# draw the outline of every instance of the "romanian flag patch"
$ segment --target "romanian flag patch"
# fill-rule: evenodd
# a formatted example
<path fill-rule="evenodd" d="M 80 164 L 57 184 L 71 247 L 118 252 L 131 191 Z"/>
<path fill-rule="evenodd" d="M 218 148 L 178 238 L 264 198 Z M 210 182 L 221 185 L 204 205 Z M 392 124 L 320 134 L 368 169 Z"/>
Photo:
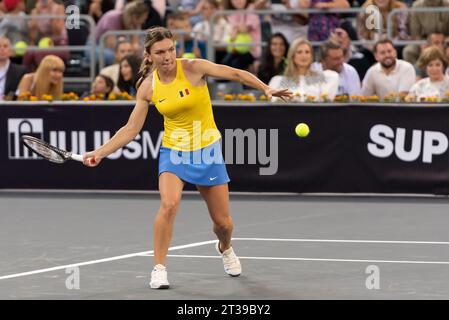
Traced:
<path fill-rule="evenodd" d="M 187 88 L 181 91 L 179 91 L 180 97 L 183 97 L 189 95 L 189 91 Z"/>

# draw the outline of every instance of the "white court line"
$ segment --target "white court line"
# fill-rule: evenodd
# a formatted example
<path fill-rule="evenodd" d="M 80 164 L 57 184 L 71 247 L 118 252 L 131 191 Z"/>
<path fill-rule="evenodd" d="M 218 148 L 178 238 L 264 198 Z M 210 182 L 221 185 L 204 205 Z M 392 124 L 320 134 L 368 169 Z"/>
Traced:
<path fill-rule="evenodd" d="M 358 240 L 354 239 L 349 240 L 341 239 L 289 239 L 267 238 L 232 238 L 232 240 L 251 241 L 270 241 L 274 242 L 278 241 L 285 242 L 319 242 L 342 243 L 372 243 L 395 244 L 436 244 L 449 245 L 449 242 L 424 241 L 406 241 L 374 240 Z"/>
<path fill-rule="evenodd" d="M 27 276 L 37 274 L 61 270 L 69 268 L 101 263 L 130 258 L 138 256 L 144 256 L 152 254 L 155 251 L 151 250 L 152 251 L 147 251 L 130 254 L 117 256 L 103 259 L 89 261 L 49 268 L 20 273 L 2 276 L 1 275 L 0 280 L 4 280 L 14 278 Z M 170 251 L 183 249 L 188 248 L 196 247 L 208 244 L 214 243 L 218 240 L 211 240 L 207 241 L 199 242 L 183 245 L 175 246 L 168 249 Z"/>
<path fill-rule="evenodd" d="M 372 240 L 356 240 L 334 239 L 290 239 L 268 238 L 234 238 L 231 240 L 250 241 L 268 241 L 299 242 L 321 242 L 344 243 L 373 243 L 396 244 L 442 244 L 447 245 L 449 242 L 416 241 L 394 241 Z M 102 259 L 55 267 L 8 275 L 0 276 L 0 280 L 3 280 L 31 275 L 61 270 L 72 267 L 76 267 L 130 258 L 138 256 L 151 256 L 154 251 L 146 251 L 136 253 L 118 256 Z M 439 261 L 400 261 L 378 260 L 357 260 L 335 259 L 324 259 L 302 258 L 286 258 L 264 257 L 240 257 L 244 259 L 261 259 L 284 260 L 324 261 L 349 262 L 361 262 L 408 263 L 431 264 L 449 264 L 449 262 Z M 218 240 L 211 240 L 207 241 L 199 242 L 172 247 L 168 249 L 169 251 L 182 249 L 196 247 L 208 244 L 214 243 Z M 208 257 L 206 256 L 188 256 L 191 257 Z M 219 256 L 211 256 L 209 257 L 220 258 Z"/>
<path fill-rule="evenodd" d="M 405 264 L 430 264 L 445 265 L 449 265 L 449 261 L 430 261 L 398 260 L 383 260 L 345 259 L 321 258 L 297 258 L 275 257 L 255 257 L 239 256 L 239 259 L 256 260 L 273 260 L 296 261 L 309 261 L 332 262 L 352 262 L 375 263 L 382 263 Z M 200 258 L 221 259 L 221 256 L 190 255 L 167 255 L 167 257 L 180 258 Z"/>

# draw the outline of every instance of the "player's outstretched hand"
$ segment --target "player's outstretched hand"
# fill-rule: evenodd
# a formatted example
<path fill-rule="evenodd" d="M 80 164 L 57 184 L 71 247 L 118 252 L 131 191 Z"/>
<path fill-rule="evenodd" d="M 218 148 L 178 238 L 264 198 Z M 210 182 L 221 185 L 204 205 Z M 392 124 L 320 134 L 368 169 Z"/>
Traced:
<path fill-rule="evenodd" d="M 97 155 L 95 151 L 91 151 L 93 152 L 89 152 L 83 155 L 83 164 L 86 166 L 91 167 L 95 167 L 100 163 L 102 159 L 101 157 Z"/>
<path fill-rule="evenodd" d="M 268 101 L 271 100 L 272 97 L 278 97 L 284 101 L 286 101 L 292 98 L 293 97 L 293 93 L 287 88 L 283 89 L 276 89 L 270 88 L 265 91 L 266 98 L 267 96 Z"/>

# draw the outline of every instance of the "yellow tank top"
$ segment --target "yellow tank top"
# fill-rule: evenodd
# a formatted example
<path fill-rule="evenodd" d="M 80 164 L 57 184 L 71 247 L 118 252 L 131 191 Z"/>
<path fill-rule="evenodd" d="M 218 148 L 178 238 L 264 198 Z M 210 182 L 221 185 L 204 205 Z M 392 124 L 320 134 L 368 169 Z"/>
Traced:
<path fill-rule="evenodd" d="M 177 70 L 176 77 L 171 83 L 165 84 L 160 81 L 157 70 L 153 71 L 153 92 L 152 101 L 159 112 L 164 118 L 164 133 L 162 141 L 162 146 L 176 150 L 185 151 L 191 151 L 203 148 L 213 143 L 222 137 L 216 126 L 213 115 L 211 102 L 207 84 L 198 87 L 192 85 L 185 76 L 181 64 L 181 60 L 177 59 Z"/>

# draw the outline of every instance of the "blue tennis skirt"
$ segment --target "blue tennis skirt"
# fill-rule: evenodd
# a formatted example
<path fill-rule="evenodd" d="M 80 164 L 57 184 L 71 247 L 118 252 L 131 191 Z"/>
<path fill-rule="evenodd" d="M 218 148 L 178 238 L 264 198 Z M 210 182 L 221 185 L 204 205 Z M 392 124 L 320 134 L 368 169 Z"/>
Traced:
<path fill-rule="evenodd" d="M 213 186 L 227 183 L 230 181 L 222 154 L 220 140 L 219 140 L 201 149 L 193 151 L 179 151 L 168 148 L 162 146 L 160 149 L 159 157 L 159 175 L 165 172 L 170 172 L 174 174 L 184 181 L 193 184 L 203 186 Z"/>

